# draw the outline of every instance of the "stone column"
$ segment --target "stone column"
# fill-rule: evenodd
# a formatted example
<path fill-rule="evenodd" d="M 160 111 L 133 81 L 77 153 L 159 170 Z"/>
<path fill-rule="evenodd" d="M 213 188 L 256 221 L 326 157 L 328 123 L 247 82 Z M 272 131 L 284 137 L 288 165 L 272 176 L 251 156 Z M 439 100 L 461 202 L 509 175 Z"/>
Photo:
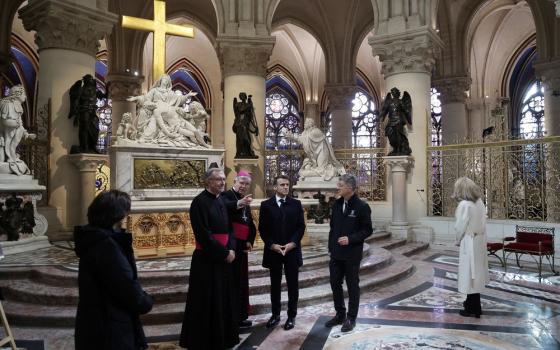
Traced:
<path fill-rule="evenodd" d="M 332 137 L 333 147 L 337 149 L 343 148 L 346 149 L 352 148 L 352 102 L 356 89 L 355 84 L 326 84 L 325 89 L 329 99 L 331 113 Z"/>
<path fill-rule="evenodd" d="M 426 28 L 404 33 L 374 36 L 369 39 L 369 43 L 372 47 L 374 55 L 378 55 L 382 64 L 382 72 L 385 78 L 385 86 L 387 91 L 396 86 L 402 93 L 406 91 L 410 94 L 412 101 L 412 127 L 408 128 L 409 143 L 412 150 L 412 156 L 415 161 L 411 176 L 407 184 L 409 193 L 413 193 L 414 197 L 421 200 L 410 201 L 407 205 L 408 221 L 413 224 L 427 215 L 427 180 L 426 153 L 431 116 L 430 109 L 431 74 L 435 61 L 434 55 L 439 51 L 443 44 L 434 30 Z"/>
<path fill-rule="evenodd" d="M 433 84 L 441 94 L 440 99 L 442 106 L 442 134 L 443 144 L 452 144 L 463 143 L 469 135 L 469 125 L 467 116 L 466 101 L 466 91 L 470 88 L 471 82 L 471 78 L 464 76 L 459 77 L 452 77 L 434 80 Z"/>
<path fill-rule="evenodd" d="M 481 142 L 482 138 L 482 133 L 486 126 L 485 121 L 485 107 L 486 103 L 484 98 L 472 98 L 472 97 L 466 100 L 466 107 L 468 111 L 468 118 L 470 126 L 469 134 L 469 138 L 474 142 Z"/>
<path fill-rule="evenodd" d="M 118 16 L 96 8 L 96 0 L 31 0 L 19 12 L 26 30 L 36 30 L 35 40 L 39 48 L 38 106 L 44 106 L 51 100 L 51 151 L 49 161 L 49 205 L 56 209 L 58 222 L 49 226 L 69 230 L 80 221 L 80 200 L 76 194 L 80 192 L 80 178 L 74 167 L 66 156 L 69 152 L 72 145 L 78 144 L 78 131 L 68 117 L 70 103 L 68 93 L 71 86 L 85 74 L 95 74 L 95 56 L 98 50 L 99 42 L 112 28 L 118 20 Z M 95 182 L 88 185 L 94 188 Z"/>
<path fill-rule="evenodd" d="M 252 138 L 252 144 L 255 154 L 259 157 L 253 173 L 253 189 L 252 194 L 257 198 L 263 198 L 265 194 L 264 171 L 265 104 L 266 92 L 265 80 L 266 76 L 266 67 L 275 42 L 275 37 L 253 38 L 227 38 L 218 38 L 218 51 L 222 70 L 224 91 L 224 123 L 225 165 L 228 187 L 233 184 L 236 163 L 234 159 L 236 151 L 236 136 L 232 131 L 235 115 L 233 109 L 233 98 L 239 99 L 239 93 L 244 92 L 248 95 L 252 95 L 256 118 L 259 129 L 259 136 Z"/>
<path fill-rule="evenodd" d="M 413 157 L 407 156 L 389 156 L 383 158 L 389 167 L 390 168 L 391 184 L 392 188 L 391 192 L 392 196 L 392 220 L 388 230 L 398 238 L 405 238 L 409 240 L 411 239 L 410 234 L 411 233 L 407 213 L 407 175 L 414 163 Z"/>
<path fill-rule="evenodd" d="M 126 100 L 128 97 L 140 95 L 141 93 L 141 85 L 144 78 L 143 76 L 136 76 L 124 73 L 122 74 L 109 74 L 107 88 L 109 97 L 112 101 L 112 135 L 115 136 L 123 114 L 129 111 L 134 117 L 136 114 L 136 102 L 130 102 Z"/>
<path fill-rule="evenodd" d="M 546 62 L 540 62 L 535 65 L 535 69 L 542 82 L 544 87 L 545 123 L 546 136 L 560 136 L 560 57 Z M 546 166 L 547 220 L 550 222 L 560 222 L 560 198 L 557 191 L 560 187 L 560 143 L 554 143 L 553 146 L 548 148 Z"/>
<path fill-rule="evenodd" d="M 304 117 L 307 118 L 311 118 L 315 121 L 315 125 L 319 127 L 321 127 L 320 107 L 318 103 L 314 102 L 315 103 L 307 103 L 305 104 Z"/>
<path fill-rule="evenodd" d="M 87 209 L 95 197 L 96 190 L 94 185 L 96 178 L 96 173 L 97 169 L 101 164 L 108 163 L 108 155 L 84 154 L 73 154 L 68 156 L 69 161 L 77 168 L 79 172 L 80 190 L 79 201 L 78 203 L 80 216 L 78 218 L 76 224 L 81 225 L 87 224 Z M 79 197 L 76 192 L 73 197 Z"/>

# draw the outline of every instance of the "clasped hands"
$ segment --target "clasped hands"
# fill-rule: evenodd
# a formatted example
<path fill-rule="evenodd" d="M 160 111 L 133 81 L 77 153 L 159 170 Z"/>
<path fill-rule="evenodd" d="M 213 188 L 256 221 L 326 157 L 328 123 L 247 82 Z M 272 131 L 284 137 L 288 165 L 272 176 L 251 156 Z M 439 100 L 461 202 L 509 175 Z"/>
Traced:
<path fill-rule="evenodd" d="M 274 244 L 271 245 L 270 249 L 284 256 L 290 251 L 296 247 L 296 244 L 292 242 L 289 243 L 284 245 Z"/>
<path fill-rule="evenodd" d="M 339 245 L 345 246 L 349 244 L 349 240 L 348 236 L 341 236 L 343 237 L 339 237 L 338 240 Z"/>

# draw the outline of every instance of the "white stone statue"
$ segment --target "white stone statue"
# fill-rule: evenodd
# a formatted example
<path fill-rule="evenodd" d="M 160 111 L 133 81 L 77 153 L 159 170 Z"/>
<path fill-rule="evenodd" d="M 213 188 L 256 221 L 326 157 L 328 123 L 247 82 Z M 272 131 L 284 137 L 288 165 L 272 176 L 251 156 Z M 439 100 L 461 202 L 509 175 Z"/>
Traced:
<path fill-rule="evenodd" d="M 299 135 L 295 135 L 290 132 L 286 133 L 286 137 L 290 138 L 302 144 L 306 156 L 299 172 L 300 178 L 303 180 L 308 177 L 322 177 L 324 181 L 329 181 L 337 176 L 345 174 L 345 169 L 335 158 L 334 152 L 325 135 L 320 129 L 316 127 L 313 119 L 306 118 L 304 124 L 304 131 Z"/>
<path fill-rule="evenodd" d="M 129 112 L 127 112 L 122 115 L 122 118 L 117 130 L 116 136 L 123 139 L 130 140 L 135 140 L 137 135 L 137 133 L 132 121 L 132 114 Z"/>
<path fill-rule="evenodd" d="M 22 104 L 26 99 L 26 94 L 24 88 L 20 85 L 16 85 L 11 88 L 7 97 L 0 100 L 0 173 L 13 173 L 17 175 L 25 175 L 30 173 L 29 168 L 16 152 L 16 148 L 23 139 L 35 139 L 36 135 L 27 132 L 23 125 L 22 115 L 24 110 Z"/>
<path fill-rule="evenodd" d="M 154 144 L 165 147 L 169 146 L 190 148 L 197 147 L 211 148 L 204 140 L 205 133 L 200 131 L 190 120 L 194 120 L 192 116 L 184 110 L 182 106 L 187 102 L 190 97 L 196 95 L 196 92 L 190 92 L 186 95 L 177 94 L 171 88 L 171 78 L 167 75 L 163 75 L 145 95 L 136 96 L 128 98 L 127 100 L 137 102 L 139 106 L 137 119 L 135 123 L 136 135 L 135 140 L 140 143 Z M 201 119 L 197 115 L 196 120 Z"/>

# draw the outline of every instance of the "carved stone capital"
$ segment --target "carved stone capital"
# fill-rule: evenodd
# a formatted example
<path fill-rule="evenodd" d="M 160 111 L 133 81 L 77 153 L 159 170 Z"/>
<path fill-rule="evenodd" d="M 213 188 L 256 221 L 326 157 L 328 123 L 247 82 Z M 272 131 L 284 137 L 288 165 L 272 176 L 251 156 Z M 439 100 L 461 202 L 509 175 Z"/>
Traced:
<path fill-rule="evenodd" d="M 99 154 L 72 154 L 68 155 L 68 159 L 75 165 L 80 172 L 96 172 L 99 165 L 104 163 L 108 164 L 108 156 Z"/>
<path fill-rule="evenodd" d="M 390 167 L 392 173 L 408 173 L 410 169 L 414 166 L 414 158 L 411 156 L 386 156 L 382 157 L 387 165 Z"/>
<path fill-rule="evenodd" d="M 28 5 L 19 10 L 19 14 L 23 21 L 25 29 L 29 31 L 36 30 L 35 41 L 40 50 L 54 48 L 78 51 L 94 56 L 97 52 L 99 47 L 99 41 L 112 31 L 113 26 L 118 22 L 118 16 L 112 13 L 80 5 L 68 0 L 30 0 Z"/>
<path fill-rule="evenodd" d="M 541 79 L 543 85 L 547 91 L 560 91 L 560 58 L 556 58 L 556 59 L 544 61 L 540 61 L 534 64 L 535 71 L 537 76 Z"/>
<path fill-rule="evenodd" d="M 107 79 L 108 83 L 108 89 L 109 97 L 114 101 L 125 101 L 128 97 L 141 95 L 141 85 L 144 78 L 143 76 L 133 76 L 125 74 L 109 74 Z"/>
<path fill-rule="evenodd" d="M 325 91 L 328 97 L 331 109 L 334 110 L 346 110 L 351 109 L 352 105 L 352 101 L 356 92 L 356 84 L 326 84 L 325 87 Z"/>
<path fill-rule="evenodd" d="M 471 78 L 467 76 L 460 76 L 456 77 L 450 77 L 433 80 L 432 84 L 440 93 L 440 99 L 443 104 L 455 103 L 456 102 L 465 103 L 467 96 L 466 91 L 469 90 L 472 82 Z"/>
<path fill-rule="evenodd" d="M 255 38 L 243 38 L 237 37 L 233 38 L 223 37 L 217 39 L 218 54 L 222 71 L 224 77 L 241 74 L 255 75 L 265 77 L 267 72 L 266 70 L 268 61 L 272 51 L 275 41 L 275 37 Z"/>
<path fill-rule="evenodd" d="M 435 64 L 435 58 L 443 46 L 443 42 L 439 37 L 436 32 L 431 29 L 422 28 L 422 29 L 397 34 L 374 36 L 370 38 L 368 42 L 372 48 L 374 57 L 377 54 L 382 64 L 382 72 L 386 77 L 395 74 L 411 72 L 415 72 L 431 74 L 433 68 Z"/>

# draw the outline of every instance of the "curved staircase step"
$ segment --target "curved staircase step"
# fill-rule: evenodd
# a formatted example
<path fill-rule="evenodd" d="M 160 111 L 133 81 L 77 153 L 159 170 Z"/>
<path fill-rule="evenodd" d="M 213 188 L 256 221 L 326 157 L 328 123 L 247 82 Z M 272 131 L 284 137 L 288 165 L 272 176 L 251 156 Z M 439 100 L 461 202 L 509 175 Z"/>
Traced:
<path fill-rule="evenodd" d="M 410 242 L 398 247 L 391 250 L 392 253 L 397 254 L 403 255 L 409 257 L 416 254 L 429 248 L 429 243 L 423 242 Z"/>

